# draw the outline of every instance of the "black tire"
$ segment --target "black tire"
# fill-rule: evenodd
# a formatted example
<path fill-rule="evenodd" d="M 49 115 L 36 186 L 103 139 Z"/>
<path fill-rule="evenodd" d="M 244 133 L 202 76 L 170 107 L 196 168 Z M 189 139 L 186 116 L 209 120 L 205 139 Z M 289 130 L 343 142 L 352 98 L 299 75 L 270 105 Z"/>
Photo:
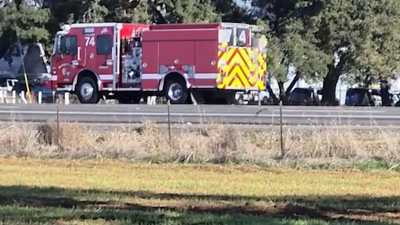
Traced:
<path fill-rule="evenodd" d="M 164 93 L 167 98 L 170 102 L 172 104 L 184 104 L 187 102 L 188 98 L 188 90 L 185 83 L 182 81 L 171 80 L 167 80 L 164 87 Z M 170 89 L 174 87 L 182 89 L 181 90 L 181 95 L 176 98 L 172 98 L 169 94 Z"/>
<path fill-rule="evenodd" d="M 76 94 L 78 97 L 79 101 L 83 104 L 96 104 L 99 102 L 100 98 L 98 87 L 96 83 L 92 78 L 88 77 L 84 77 L 80 79 L 79 79 L 76 90 Z M 92 94 L 89 96 L 84 96 L 82 92 L 85 92 L 81 89 L 91 87 L 93 90 Z"/>

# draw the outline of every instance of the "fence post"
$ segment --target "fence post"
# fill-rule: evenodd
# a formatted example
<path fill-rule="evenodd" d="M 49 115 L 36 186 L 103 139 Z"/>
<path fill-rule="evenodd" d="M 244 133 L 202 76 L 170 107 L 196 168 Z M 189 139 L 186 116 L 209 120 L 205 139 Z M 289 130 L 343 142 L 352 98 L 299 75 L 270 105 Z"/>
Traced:
<path fill-rule="evenodd" d="M 168 100 L 167 106 L 168 122 L 168 131 L 169 141 L 171 142 L 172 137 L 171 136 L 171 125 L 170 110 L 170 100 Z"/>
<path fill-rule="evenodd" d="M 1 103 L 5 103 L 5 98 L 3 90 L 2 92 L 1 90 L 0 95 Z"/>
<path fill-rule="evenodd" d="M 59 150 L 61 149 L 61 145 L 60 134 L 61 130 L 60 132 L 60 121 L 59 108 L 59 104 L 58 102 L 56 109 L 56 120 L 57 138 L 56 136 L 57 140 L 56 139 L 57 143 L 57 146 Z"/>
<path fill-rule="evenodd" d="M 170 100 L 168 100 L 167 105 L 167 114 L 168 120 L 167 118 L 168 122 L 168 137 L 169 153 L 169 159 L 171 159 L 172 155 L 172 139 L 171 126 L 170 109 Z"/>
<path fill-rule="evenodd" d="M 150 105 L 156 105 L 156 98 L 158 97 L 154 96 L 148 96 L 147 99 L 147 104 Z"/>
<path fill-rule="evenodd" d="M 21 99 L 24 104 L 27 104 L 28 103 L 26 99 L 26 96 L 25 91 L 21 91 L 20 96 Z"/>
<path fill-rule="evenodd" d="M 39 91 L 38 94 L 38 98 L 37 96 L 38 100 L 37 98 L 38 104 L 42 104 L 42 91 Z"/>
<path fill-rule="evenodd" d="M 65 100 L 64 99 L 65 105 L 69 105 L 70 103 L 70 93 L 69 92 L 65 92 L 64 98 Z"/>
<path fill-rule="evenodd" d="M 284 140 L 283 131 L 283 104 L 282 99 L 279 104 L 280 108 L 280 152 L 281 150 L 280 154 L 280 158 L 283 159 L 285 158 L 285 153 L 286 155 L 285 150 Z"/>
<path fill-rule="evenodd" d="M 52 93 L 53 101 L 53 103 L 56 103 L 56 93 L 54 90 Z"/>
<path fill-rule="evenodd" d="M 12 91 L 12 104 L 16 104 L 16 91 L 14 91 L 16 90 Z"/>
<path fill-rule="evenodd" d="M 2 91 L 3 95 L 3 99 L 4 103 L 7 103 L 8 105 L 9 101 L 9 92 L 7 91 Z"/>

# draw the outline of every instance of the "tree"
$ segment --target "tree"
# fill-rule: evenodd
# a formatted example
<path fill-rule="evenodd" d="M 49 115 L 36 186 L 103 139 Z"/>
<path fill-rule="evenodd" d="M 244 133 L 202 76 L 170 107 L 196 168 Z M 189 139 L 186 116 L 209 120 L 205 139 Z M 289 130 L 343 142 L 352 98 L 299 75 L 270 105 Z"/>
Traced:
<path fill-rule="evenodd" d="M 282 82 L 285 78 L 285 68 L 289 65 L 293 65 L 301 76 L 307 79 L 323 80 L 322 102 L 327 105 L 334 103 L 337 83 L 340 77 L 345 74 L 346 81 L 359 81 L 369 77 L 373 80 L 379 80 L 385 83 L 394 74 L 398 73 L 399 66 L 400 36 L 400 27 L 396 26 L 400 19 L 400 1 L 392 0 L 367 0 L 363 1 L 349 0 L 253 0 L 253 14 L 266 21 L 269 26 L 270 46 L 271 51 L 269 65 L 270 71 Z M 318 72 L 313 74 L 312 70 Z"/>
<path fill-rule="evenodd" d="M 102 4 L 107 8 L 110 9 L 108 13 L 105 17 L 105 21 L 116 21 L 126 23 L 145 23 L 147 24 L 152 23 L 152 4 L 151 0 L 146 1 L 132 0 L 127 1 L 125 0 L 102 0 Z"/>
<path fill-rule="evenodd" d="M 252 16 L 248 9 L 238 4 L 239 1 L 231 0 L 213 0 L 212 3 L 215 9 L 219 14 L 221 18 L 221 21 L 226 22 L 247 23 L 255 23 L 256 21 Z"/>
<path fill-rule="evenodd" d="M 338 60 L 332 59 L 328 65 L 327 63 L 328 71 L 324 78 L 323 89 L 323 103 L 330 104 L 334 101 L 336 85 L 341 75 L 346 74 L 346 80 L 364 80 L 366 76 L 376 80 L 387 80 L 394 73 L 398 72 L 399 67 L 398 63 L 400 50 L 400 28 L 396 25 L 400 19 L 400 2 L 395 0 L 367 0 L 363 1 L 351 0 L 327 0 L 325 1 L 319 1 L 318 11 L 317 15 L 307 18 L 307 24 L 317 30 L 316 37 L 318 41 L 317 47 L 326 54 L 331 55 L 337 54 Z"/>
<path fill-rule="evenodd" d="M 0 57 L 2 57 L 9 47 L 17 41 L 17 35 L 22 43 L 36 42 L 48 43 L 49 39 L 49 33 L 45 27 L 45 25 L 48 21 L 49 17 L 49 11 L 46 9 L 38 9 L 30 7 L 23 3 L 18 4 L 13 2 L 5 4 L 0 13 Z"/>
<path fill-rule="evenodd" d="M 90 0 L 92 1 L 87 1 L 85 7 L 81 7 L 84 9 L 86 9 L 86 10 L 83 14 L 81 21 L 85 23 L 94 23 L 105 22 L 104 17 L 108 14 L 108 10 L 101 2 L 101 0 Z"/>
<path fill-rule="evenodd" d="M 214 22 L 218 21 L 220 16 L 216 11 L 214 6 L 212 5 L 210 0 L 158 0 L 160 1 L 152 0 L 152 4 L 157 7 L 161 7 L 164 11 L 162 16 L 164 17 L 166 23 L 181 23 L 204 22 Z"/>
<path fill-rule="evenodd" d="M 267 28 L 266 33 L 269 40 L 268 49 L 268 71 L 271 76 L 277 80 L 280 94 L 280 99 L 285 102 L 288 96 L 295 84 L 300 78 L 316 81 L 322 80 L 322 76 L 327 72 L 326 64 L 329 60 L 329 56 L 318 49 L 316 44 L 318 40 L 315 37 L 316 29 L 310 29 L 303 18 L 305 13 L 309 16 L 311 11 L 309 6 L 299 4 L 300 1 L 294 0 L 252 0 L 252 15 L 259 18 L 261 24 L 265 24 Z M 287 89 L 284 89 L 284 84 L 287 80 L 288 71 L 290 67 L 294 67 L 296 71 L 296 75 Z M 268 87 L 271 95 L 275 100 L 279 100 L 274 95 L 270 87 Z"/>

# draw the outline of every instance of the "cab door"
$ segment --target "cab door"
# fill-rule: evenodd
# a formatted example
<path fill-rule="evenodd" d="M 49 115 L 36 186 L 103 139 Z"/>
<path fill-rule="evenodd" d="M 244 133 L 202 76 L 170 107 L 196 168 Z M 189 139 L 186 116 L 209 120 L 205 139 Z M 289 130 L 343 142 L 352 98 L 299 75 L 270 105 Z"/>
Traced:
<path fill-rule="evenodd" d="M 51 65 L 52 77 L 52 81 L 57 81 L 58 84 L 66 84 L 71 83 L 75 76 L 80 70 L 79 65 L 81 65 L 83 60 L 82 55 L 82 50 L 83 38 L 72 32 L 67 34 L 59 34 L 57 37 L 53 52 Z"/>
<path fill-rule="evenodd" d="M 113 62 L 113 56 L 112 52 L 114 30 L 113 27 L 96 27 L 92 29 L 92 33 L 85 34 L 85 65 L 98 75 L 102 81 L 113 81 L 113 69 L 114 71 Z"/>

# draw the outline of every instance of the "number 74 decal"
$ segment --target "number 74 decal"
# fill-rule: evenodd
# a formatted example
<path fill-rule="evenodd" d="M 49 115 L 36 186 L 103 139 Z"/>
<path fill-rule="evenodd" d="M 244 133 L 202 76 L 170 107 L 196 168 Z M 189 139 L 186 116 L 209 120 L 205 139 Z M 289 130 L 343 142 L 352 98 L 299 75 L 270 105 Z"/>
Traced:
<path fill-rule="evenodd" d="M 85 38 L 85 46 L 90 46 L 88 45 L 92 46 L 95 46 L 96 42 L 95 44 L 95 40 L 93 36 L 88 36 L 86 37 Z"/>

